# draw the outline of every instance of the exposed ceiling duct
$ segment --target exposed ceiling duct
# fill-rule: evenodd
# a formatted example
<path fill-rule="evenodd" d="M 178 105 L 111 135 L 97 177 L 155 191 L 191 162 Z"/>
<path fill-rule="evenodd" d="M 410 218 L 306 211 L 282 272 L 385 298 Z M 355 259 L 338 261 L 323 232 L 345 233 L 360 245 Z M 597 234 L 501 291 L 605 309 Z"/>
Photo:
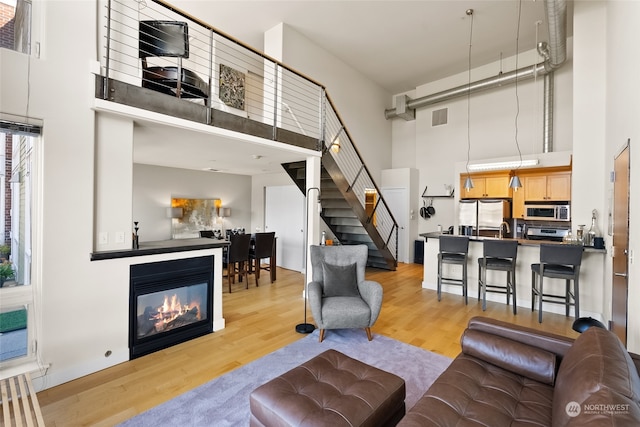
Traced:
<path fill-rule="evenodd" d="M 543 150 L 547 152 L 552 150 L 553 84 L 553 71 L 561 66 L 566 61 L 566 45 L 567 11 L 566 0 L 545 0 L 544 4 L 547 17 L 549 32 L 549 43 L 538 43 L 538 53 L 545 59 L 542 63 L 521 68 L 510 72 L 504 73 L 433 94 L 410 100 L 406 95 L 397 95 L 395 104 L 400 107 L 385 110 L 385 119 L 400 117 L 406 120 L 415 120 L 415 110 L 427 106 L 493 88 L 510 84 L 538 76 L 544 76 L 544 145 Z"/>

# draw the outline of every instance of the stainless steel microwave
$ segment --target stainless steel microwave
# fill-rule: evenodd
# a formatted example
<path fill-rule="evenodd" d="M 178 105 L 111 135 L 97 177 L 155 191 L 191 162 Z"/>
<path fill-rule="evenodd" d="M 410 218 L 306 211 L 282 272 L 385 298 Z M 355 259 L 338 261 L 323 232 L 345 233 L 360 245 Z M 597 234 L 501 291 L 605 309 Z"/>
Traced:
<path fill-rule="evenodd" d="M 524 219 L 529 220 L 565 221 L 570 221 L 571 218 L 570 213 L 570 206 L 568 203 L 560 204 L 525 204 L 525 214 Z"/>

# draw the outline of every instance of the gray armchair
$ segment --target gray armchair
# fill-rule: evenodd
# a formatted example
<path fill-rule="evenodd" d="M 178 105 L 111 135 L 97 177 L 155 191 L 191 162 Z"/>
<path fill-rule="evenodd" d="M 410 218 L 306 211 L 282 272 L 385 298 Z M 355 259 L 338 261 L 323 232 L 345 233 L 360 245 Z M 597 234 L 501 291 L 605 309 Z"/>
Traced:
<path fill-rule="evenodd" d="M 323 342 L 326 329 L 362 328 L 366 330 L 368 339 L 372 340 L 370 328 L 376 321 L 379 315 L 382 303 L 383 291 L 381 285 L 377 282 L 365 280 L 365 271 L 368 254 L 368 249 L 366 245 L 348 245 L 346 246 L 310 246 L 310 253 L 313 277 L 308 286 L 308 297 L 313 317 L 320 330 L 319 342 Z"/>

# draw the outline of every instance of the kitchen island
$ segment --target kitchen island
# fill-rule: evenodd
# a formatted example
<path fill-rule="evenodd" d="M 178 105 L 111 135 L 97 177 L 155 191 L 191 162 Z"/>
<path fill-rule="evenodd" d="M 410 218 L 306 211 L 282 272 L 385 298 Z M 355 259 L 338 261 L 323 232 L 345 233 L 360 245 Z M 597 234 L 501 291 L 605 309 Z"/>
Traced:
<path fill-rule="evenodd" d="M 590 316 L 603 322 L 603 313 L 608 311 L 604 306 L 605 261 L 606 251 L 602 249 L 596 249 L 585 246 L 580 273 L 580 317 Z M 516 273 L 516 282 L 517 306 L 531 309 L 531 264 L 539 262 L 540 244 L 563 244 L 557 242 L 540 240 L 516 239 L 518 243 L 518 251 Z M 437 255 L 439 251 L 439 237 L 443 234 L 435 232 L 419 234 L 425 239 L 424 250 L 424 266 L 422 288 L 437 290 Z M 478 259 L 483 257 L 483 240 L 497 238 L 469 236 L 470 241 L 469 246 L 467 270 L 468 294 L 470 300 L 469 304 L 476 303 L 478 295 Z M 545 293 L 564 293 L 565 280 L 545 278 Z M 462 290 L 460 286 L 442 284 L 443 298 L 462 298 Z M 506 281 L 506 272 L 489 270 L 487 274 L 487 283 L 492 284 L 503 285 Z M 443 275 L 451 277 L 461 277 L 461 266 L 445 264 L 443 268 Z M 564 305 L 549 303 L 544 302 L 542 310 L 554 313 L 565 314 Z M 506 304 L 506 295 L 487 291 L 486 299 Z"/>

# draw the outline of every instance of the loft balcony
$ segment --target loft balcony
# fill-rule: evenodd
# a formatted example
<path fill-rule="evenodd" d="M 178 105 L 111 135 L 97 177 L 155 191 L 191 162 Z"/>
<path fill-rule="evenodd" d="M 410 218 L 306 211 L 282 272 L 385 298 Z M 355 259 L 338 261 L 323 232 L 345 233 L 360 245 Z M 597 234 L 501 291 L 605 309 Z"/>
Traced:
<path fill-rule="evenodd" d="M 298 177 L 305 172 L 298 164 L 306 158 L 302 151 L 311 150 L 322 154 L 322 170 L 334 185 L 327 193 L 336 193 L 341 201 L 336 201 L 334 195 L 323 203 L 323 219 L 343 244 L 367 244 L 370 248 L 370 260 L 385 268 L 396 269 L 398 226 L 325 88 L 308 77 L 161 0 L 109 0 L 105 6 L 100 37 L 104 42 L 104 52 L 95 81 L 95 97 L 103 101 L 185 120 L 194 123 L 194 127 L 209 126 L 280 143 L 279 147 L 297 148 L 298 157 L 282 165 L 304 193 L 307 184 Z M 336 205 L 343 202 L 347 205 L 336 210 Z"/>
<path fill-rule="evenodd" d="M 105 7 L 100 39 L 105 41 L 100 75 L 96 76 L 95 97 L 121 104 L 313 150 L 320 151 L 324 127 L 321 122 L 326 103 L 330 103 L 322 86 L 273 59 L 164 2 L 158 1 L 140 2 L 129 0 L 111 0 Z"/>

